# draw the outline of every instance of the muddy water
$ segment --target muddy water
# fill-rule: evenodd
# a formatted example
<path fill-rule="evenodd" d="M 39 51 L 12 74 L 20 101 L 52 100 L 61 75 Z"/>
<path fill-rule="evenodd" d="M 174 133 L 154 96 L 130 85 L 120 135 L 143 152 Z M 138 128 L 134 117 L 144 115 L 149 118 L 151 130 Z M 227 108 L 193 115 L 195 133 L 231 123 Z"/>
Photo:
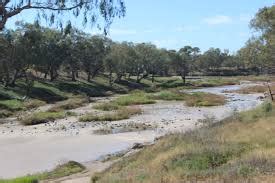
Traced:
<path fill-rule="evenodd" d="M 236 90 L 243 86 L 239 85 L 229 86 L 201 89 L 196 91 L 208 92 L 225 95 L 229 103 L 223 106 L 198 108 L 185 106 L 183 102 L 167 101 L 160 101 L 155 104 L 149 105 L 140 105 L 144 112 L 140 115 L 134 116 L 130 119 L 117 122 L 112 122 L 104 125 L 91 123 L 86 125 L 77 122 L 77 118 L 73 117 L 56 121 L 47 125 L 43 124 L 32 127 L 25 127 L 15 123 L 0 125 L 0 177 L 7 178 L 21 176 L 51 169 L 58 164 L 71 160 L 82 162 L 92 161 L 97 159 L 101 156 L 127 149 L 137 142 L 152 142 L 156 137 L 172 131 L 184 131 L 196 128 L 198 119 L 202 119 L 208 116 L 214 116 L 219 119 L 221 119 L 231 114 L 235 109 L 240 111 L 250 109 L 259 105 L 262 101 L 257 99 L 260 95 L 256 94 L 252 95 L 243 95 L 232 93 L 227 94 L 222 92 L 225 90 Z M 131 122 L 150 124 L 159 126 L 156 130 L 138 132 L 124 133 L 120 133 L 108 135 L 99 135 L 93 134 L 93 131 L 108 125 L 118 126 L 123 123 L 133 123 Z M 92 110 L 91 105 L 75 110 L 84 113 Z M 66 130 L 58 130 L 61 125 L 66 127 Z"/>

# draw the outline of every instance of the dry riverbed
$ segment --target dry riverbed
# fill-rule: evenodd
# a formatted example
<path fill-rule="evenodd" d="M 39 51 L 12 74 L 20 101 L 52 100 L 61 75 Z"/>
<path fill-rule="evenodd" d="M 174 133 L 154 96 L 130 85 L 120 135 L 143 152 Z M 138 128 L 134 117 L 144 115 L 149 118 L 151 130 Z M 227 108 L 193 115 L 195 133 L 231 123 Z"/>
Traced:
<path fill-rule="evenodd" d="M 0 126 L 0 178 L 9 178 L 21 176 L 51 169 L 58 164 L 71 160 L 83 163 L 92 167 L 97 165 L 96 160 L 105 155 L 110 154 L 124 150 L 130 147 L 135 143 L 153 142 L 155 138 L 170 132 L 190 130 L 201 124 L 197 122 L 208 117 L 214 117 L 218 120 L 227 117 L 235 111 L 247 110 L 259 105 L 262 101 L 259 97 L 264 94 L 248 94 L 226 93 L 224 91 L 236 90 L 251 84 L 247 84 L 193 90 L 225 95 L 227 99 L 227 103 L 223 106 L 209 107 L 188 107 L 181 101 L 159 101 L 155 104 L 143 105 L 138 105 L 142 110 L 142 114 L 133 116 L 129 119 L 119 121 L 107 122 L 92 122 L 88 123 L 82 122 L 78 122 L 79 116 L 90 112 L 99 113 L 104 113 L 93 109 L 94 105 L 114 99 L 116 97 L 94 98 L 95 102 L 90 103 L 86 106 L 71 110 L 78 116 L 70 116 L 64 119 L 60 119 L 53 122 L 31 126 L 23 126 L 14 118 L 5 119 Z M 136 124 L 136 126 L 144 126 L 144 130 L 129 130 L 132 132 L 125 132 L 124 128 L 129 124 Z M 112 129 L 110 134 L 102 134 L 94 133 L 104 129 Z M 39 107 L 38 111 L 46 111 L 50 106 Z M 23 115 L 30 115 L 29 112 Z"/>

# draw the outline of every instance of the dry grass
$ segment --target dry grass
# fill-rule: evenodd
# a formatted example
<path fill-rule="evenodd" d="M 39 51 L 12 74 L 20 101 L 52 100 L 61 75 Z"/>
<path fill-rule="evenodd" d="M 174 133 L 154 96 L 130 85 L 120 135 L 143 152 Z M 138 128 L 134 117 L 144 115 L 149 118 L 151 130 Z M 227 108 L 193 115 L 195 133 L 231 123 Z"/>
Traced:
<path fill-rule="evenodd" d="M 274 123 L 275 119 L 275 113 L 272 109 L 272 105 L 265 103 L 262 107 L 245 113 L 237 114 L 225 120 L 221 123 L 183 134 L 174 134 L 168 135 L 162 138 L 153 145 L 145 148 L 145 149 L 116 163 L 110 168 L 104 172 L 96 175 L 92 178 L 92 182 L 118 182 L 122 183 L 131 182 L 157 183 L 158 182 L 172 182 L 198 181 L 207 182 L 238 182 L 266 180 L 274 181 L 275 165 L 275 127 Z M 251 121 L 251 115 L 257 114 L 257 118 Z"/>
<path fill-rule="evenodd" d="M 247 94 L 260 93 L 264 93 L 269 91 L 268 87 L 265 85 L 257 85 L 253 86 L 250 86 L 242 88 L 237 90 L 229 91 L 224 91 L 227 92 L 234 93 Z M 273 91 L 275 91 L 275 87 L 273 84 L 271 87 L 272 92 Z"/>
<path fill-rule="evenodd" d="M 189 106 L 215 106 L 224 105 L 226 102 L 226 98 L 224 96 L 215 94 L 199 92 L 197 92 L 195 93 L 189 94 L 189 95 L 185 97 L 186 104 Z"/>
<path fill-rule="evenodd" d="M 47 111 L 52 112 L 60 112 L 60 111 L 73 109 L 83 106 L 89 102 L 87 98 L 83 97 L 74 97 L 72 98 L 62 102 L 60 102 L 50 109 Z"/>
<path fill-rule="evenodd" d="M 95 134 L 99 134 L 103 135 L 110 134 L 122 133 L 129 132 L 134 132 L 148 130 L 152 130 L 157 128 L 157 125 L 154 125 L 142 123 L 128 123 L 124 124 L 120 124 L 122 125 L 118 127 L 108 126 L 104 127 L 94 131 Z"/>
<path fill-rule="evenodd" d="M 111 111 L 121 109 L 121 105 L 120 107 L 118 104 L 110 102 L 106 103 L 103 103 L 95 105 L 93 108 L 98 110 L 107 111 Z"/>
<path fill-rule="evenodd" d="M 21 119 L 21 123 L 24 125 L 35 125 L 43 123 L 45 123 L 56 120 L 56 119 L 60 119 L 65 118 L 66 114 L 64 111 L 60 111 L 62 112 L 38 112 L 34 113 L 30 116 L 24 117 L 25 118 Z"/>
<path fill-rule="evenodd" d="M 140 108 L 136 107 L 125 107 L 121 109 L 120 110 L 109 113 L 104 114 L 100 115 L 92 114 L 87 114 L 81 117 L 80 118 L 79 120 L 83 122 L 100 121 L 117 121 L 125 119 L 128 119 L 133 115 L 141 114 L 142 112 L 142 110 Z"/>
<path fill-rule="evenodd" d="M 32 109 L 37 108 L 41 106 L 46 105 L 46 102 L 36 99 L 31 99 L 33 100 L 28 100 L 24 102 L 24 107 L 27 109 Z"/>

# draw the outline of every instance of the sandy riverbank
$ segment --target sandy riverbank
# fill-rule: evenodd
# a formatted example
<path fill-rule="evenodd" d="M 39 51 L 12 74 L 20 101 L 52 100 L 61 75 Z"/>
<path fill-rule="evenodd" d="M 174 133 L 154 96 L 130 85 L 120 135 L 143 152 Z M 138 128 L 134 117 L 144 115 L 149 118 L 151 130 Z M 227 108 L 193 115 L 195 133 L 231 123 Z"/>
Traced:
<path fill-rule="evenodd" d="M 81 162 L 93 161 L 104 155 L 114 153 L 129 148 L 135 143 L 152 142 L 156 137 L 172 131 L 184 131 L 194 129 L 199 119 L 203 119 L 207 116 L 221 119 L 231 114 L 235 110 L 247 110 L 255 107 L 263 101 L 258 100 L 259 94 L 247 95 L 236 94 L 234 93 L 226 94 L 221 91 L 226 90 L 234 90 L 241 87 L 240 85 L 230 86 L 203 89 L 198 91 L 209 92 L 226 95 L 228 101 L 227 105 L 214 107 L 186 107 L 183 102 L 169 101 L 159 101 L 155 104 L 147 105 L 141 105 L 143 113 L 126 120 L 110 122 L 105 124 L 99 123 L 83 123 L 77 122 L 77 117 L 71 117 L 53 122 L 34 126 L 22 126 L 14 119 L 10 119 L 8 123 L 0 125 L 0 177 L 7 178 L 21 176 L 51 169 L 60 163 L 70 160 Z M 101 128 L 107 125 L 117 127 L 121 124 L 126 123 L 134 123 L 156 124 L 158 128 L 154 130 L 137 132 L 111 134 L 109 135 L 97 135 L 92 132 L 95 130 Z M 92 110 L 92 106 L 96 103 L 91 103 L 86 106 L 73 110 L 75 112 L 79 114 L 83 114 Z M 113 99 L 111 98 L 101 98 L 98 102 Z"/>

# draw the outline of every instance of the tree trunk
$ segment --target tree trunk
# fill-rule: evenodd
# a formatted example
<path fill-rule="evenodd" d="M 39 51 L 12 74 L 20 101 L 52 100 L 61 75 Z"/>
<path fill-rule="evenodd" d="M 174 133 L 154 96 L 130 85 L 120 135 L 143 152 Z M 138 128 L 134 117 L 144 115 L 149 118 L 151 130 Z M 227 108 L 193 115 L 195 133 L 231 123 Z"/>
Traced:
<path fill-rule="evenodd" d="M 113 85 L 112 76 L 112 71 L 110 71 L 109 74 L 109 85 L 112 86 Z"/>
<path fill-rule="evenodd" d="M 10 82 L 10 78 L 8 65 L 7 65 L 6 61 L 3 62 L 3 66 L 5 73 L 5 87 L 9 86 Z"/>
<path fill-rule="evenodd" d="M 53 68 L 51 68 L 50 71 L 50 81 L 54 81 L 56 77 L 56 76 L 55 72 Z"/>
<path fill-rule="evenodd" d="M 44 75 L 44 79 L 47 79 L 48 72 L 45 72 Z"/>
<path fill-rule="evenodd" d="M 183 84 L 186 85 L 186 78 L 185 74 L 181 76 L 183 81 Z"/>
<path fill-rule="evenodd" d="M 76 71 L 72 70 L 72 81 L 76 81 L 75 72 Z"/>
<path fill-rule="evenodd" d="M 153 84 L 155 80 L 154 76 L 155 78 L 154 73 L 152 73 L 152 77 L 151 80 Z"/>
<path fill-rule="evenodd" d="M 91 82 L 91 72 L 87 72 L 87 81 L 90 82 Z"/>
<path fill-rule="evenodd" d="M 13 78 L 11 82 L 11 86 L 15 86 L 15 83 L 17 79 L 18 73 L 19 72 L 18 69 L 15 69 L 15 74 L 14 72 Z"/>

